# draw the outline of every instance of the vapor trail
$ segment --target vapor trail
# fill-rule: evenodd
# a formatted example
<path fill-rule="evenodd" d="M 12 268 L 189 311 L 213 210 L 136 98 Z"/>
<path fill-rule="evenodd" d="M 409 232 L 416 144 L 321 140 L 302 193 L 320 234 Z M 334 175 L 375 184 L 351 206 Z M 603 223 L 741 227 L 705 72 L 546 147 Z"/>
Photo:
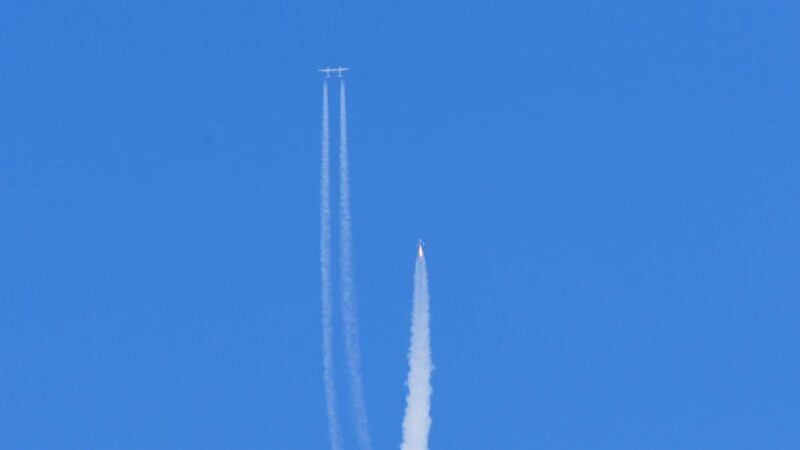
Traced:
<path fill-rule="evenodd" d="M 320 189 L 320 247 L 321 281 L 323 374 L 329 430 L 329 437 L 332 450 L 340 450 L 341 442 L 335 404 L 335 390 L 332 339 L 333 335 L 332 322 L 331 254 L 330 185 L 330 143 L 328 101 L 328 84 L 326 79 L 323 83 L 322 98 L 322 127 Z"/>
<path fill-rule="evenodd" d="M 428 450 L 428 434 L 431 426 L 430 407 L 430 399 L 432 391 L 430 380 L 433 367 L 431 359 L 429 319 L 429 304 L 428 277 L 424 255 L 420 246 L 415 269 L 414 292 L 411 332 L 411 340 L 409 354 L 409 372 L 407 378 L 408 392 L 407 403 L 403 425 L 403 442 L 400 450 Z"/>
<path fill-rule="evenodd" d="M 352 412 L 358 439 L 361 450 L 371 450 L 366 408 L 363 390 L 360 349 L 357 318 L 357 307 L 354 295 L 354 288 L 352 238 L 350 206 L 348 159 L 347 136 L 346 93 L 344 78 L 340 78 L 340 151 L 339 155 L 340 173 L 340 244 L 341 250 L 340 257 L 342 310 L 344 326 L 345 351 L 347 359 L 350 389 L 352 394 Z"/>

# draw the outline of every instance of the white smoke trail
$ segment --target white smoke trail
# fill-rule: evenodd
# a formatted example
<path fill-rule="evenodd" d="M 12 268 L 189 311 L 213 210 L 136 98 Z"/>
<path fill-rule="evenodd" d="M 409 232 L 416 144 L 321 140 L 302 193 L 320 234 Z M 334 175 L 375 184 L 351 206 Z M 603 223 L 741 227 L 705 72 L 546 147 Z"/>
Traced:
<path fill-rule="evenodd" d="M 349 383 L 352 396 L 352 412 L 358 439 L 361 450 L 371 450 L 366 407 L 364 399 L 357 317 L 357 307 L 354 295 L 354 288 L 352 238 L 350 206 L 347 135 L 346 96 L 344 78 L 340 82 L 340 151 L 339 155 L 340 173 L 340 245 L 341 249 L 340 258 L 342 309 L 344 327 L 345 349 L 347 360 L 349 376 Z"/>
<path fill-rule="evenodd" d="M 408 392 L 407 403 L 403 425 L 403 442 L 400 450 L 428 450 L 428 434 L 431 426 L 430 407 L 430 399 L 432 391 L 430 380 L 433 367 L 431 359 L 429 317 L 429 302 L 428 279 L 425 259 L 421 247 L 415 266 L 414 297 L 411 331 L 411 343 L 408 357 L 409 361 L 409 372 L 407 378 Z"/>
<path fill-rule="evenodd" d="M 330 186 L 330 144 L 328 102 L 328 84 L 326 79 L 323 83 L 322 100 L 322 139 L 320 185 L 320 223 L 321 227 L 320 240 L 322 327 L 323 374 L 329 430 L 329 437 L 332 450 L 339 450 L 341 446 L 341 440 L 335 406 L 335 392 L 333 351 L 332 344 L 333 331 L 332 326 L 331 252 Z"/>

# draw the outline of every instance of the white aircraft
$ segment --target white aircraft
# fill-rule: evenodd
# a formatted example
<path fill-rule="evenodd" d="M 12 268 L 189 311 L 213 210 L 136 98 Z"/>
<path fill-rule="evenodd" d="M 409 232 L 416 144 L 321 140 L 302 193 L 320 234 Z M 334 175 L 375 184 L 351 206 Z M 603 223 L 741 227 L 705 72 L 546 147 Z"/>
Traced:
<path fill-rule="evenodd" d="M 319 72 L 322 72 L 326 74 L 326 78 L 330 78 L 330 74 L 333 73 L 337 73 L 338 77 L 342 77 L 343 72 L 347 71 L 350 69 L 348 68 L 339 66 L 339 67 L 334 68 L 328 67 L 326 67 L 322 69 L 318 69 Z"/>

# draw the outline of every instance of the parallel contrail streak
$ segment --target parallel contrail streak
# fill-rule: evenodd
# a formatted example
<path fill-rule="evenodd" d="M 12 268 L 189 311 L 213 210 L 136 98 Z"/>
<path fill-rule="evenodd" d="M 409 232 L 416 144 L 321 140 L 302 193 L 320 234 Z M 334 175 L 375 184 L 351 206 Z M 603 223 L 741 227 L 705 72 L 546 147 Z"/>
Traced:
<path fill-rule="evenodd" d="M 400 450 L 428 450 L 428 434 L 431 426 L 430 407 L 430 399 L 432 391 L 430 380 L 433 367 L 431 359 L 429 317 L 429 303 L 428 280 L 425 258 L 420 249 L 415 268 L 414 297 L 411 332 L 411 343 L 408 357 L 410 366 L 407 380 L 408 390 L 407 403 L 403 425 L 403 442 Z"/>
<path fill-rule="evenodd" d="M 332 343 L 333 334 L 332 323 L 331 254 L 330 185 L 330 143 L 328 101 L 328 84 L 326 79 L 323 83 L 322 100 L 322 138 L 320 184 L 320 223 L 321 227 L 320 238 L 321 286 L 322 320 L 322 342 L 323 374 L 329 430 L 329 437 L 332 450 L 339 450 L 341 446 L 341 440 L 336 412 L 333 350 Z"/>
<path fill-rule="evenodd" d="M 344 326 L 345 349 L 347 360 L 349 376 L 349 383 L 352 395 L 352 412 L 360 448 L 362 450 L 371 450 L 366 408 L 363 390 L 360 349 L 357 318 L 357 309 L 354 293 L 353 259 L 348 164 L 346 98 L 345 83 L 343 77 L 340 81 L 340 152 L 339 156 L 340 180 L 340 242 L 341 252 L 340 257 L 342 310 Z"/>

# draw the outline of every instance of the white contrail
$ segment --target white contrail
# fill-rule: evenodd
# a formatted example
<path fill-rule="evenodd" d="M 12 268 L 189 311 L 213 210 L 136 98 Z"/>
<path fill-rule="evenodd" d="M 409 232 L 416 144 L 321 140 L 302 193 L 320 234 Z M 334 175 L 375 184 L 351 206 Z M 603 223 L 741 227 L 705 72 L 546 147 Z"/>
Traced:
<path fill-rule="evenodd" d="M 420 245 L 415 269 L 414 292 L 411 332 L 411 343 L 408 357 L 409 361 L 409 372 L 407 378 L 408 393 L 406 410 L 403 422 L 403 442 L 400 450 L 428 450 L 428 434 L 431 426 L 430 407 L 430 399 L 432 391 L 430 380 L 433 367 L 431 359 L 429 317 L 429 303 L 428 280 L 425 258 Z"/>
<path fill-rule="evenodd" d="M 329 437 L 332 450 L 340 450 L 341 442 L 335 404 L 334 362 L 333 358 L 332 337 L 333 333 L 332 324 L 331 254 L 330 186 L 330 144 L 328 102 L 328 84 L 326 79 L 323 83 L 322 100 L 322 140 L 320 184 L 320 252 L 321 274 L 322 332 L 323 373 L 329 431 Z"/>
<path fill-rule="evenodd" d="M 340 173 L 340 258 L 342 310 L 344 326 L 345 352 L 347 359 L 349 378 L 349 383 L 352 395 L 352 411 L 358 439 L 361 450 L 371 450 L 366 407 L 364 398 L 361 368 L 361 361 L 357 317 L 357 307 L 354 295 L 352 236 L 350 206 L 347 136 L 346 97 L 344 78 L 340 82 L 340 151 L 339 155 Z"/>

